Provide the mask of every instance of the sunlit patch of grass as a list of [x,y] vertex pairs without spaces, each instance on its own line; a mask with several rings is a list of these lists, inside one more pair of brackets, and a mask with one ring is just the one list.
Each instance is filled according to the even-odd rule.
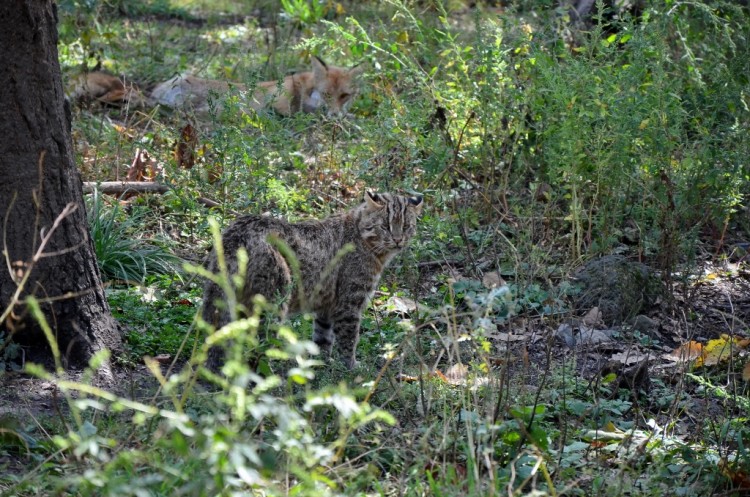
[[161,354],[175,355],[182,348],[182,359],[188,359],[193,347],[196,336],[195,332],[189,334],[199,301],[198,297],[201,292],[199,287],[192,290],[175,290],[175,279],[170,277],[152,278],[147,287],[115,289],[108,290],[107,295],[113,314],[126,330],[125,339],[129,356],[138,361],[145,355],[155,356]]
[[184,9],[191,12],[198,13],[202,15],[248,15],[257,10],[262,9],[266,11],[278,11],[278,2],[270,0],[251,0],[239,2],[232,0],[169,0],[169,4],[174,8]]

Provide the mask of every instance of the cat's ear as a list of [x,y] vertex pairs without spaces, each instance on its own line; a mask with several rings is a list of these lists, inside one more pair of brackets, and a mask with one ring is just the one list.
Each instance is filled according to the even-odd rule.
[[311,60],[312,67],[315,80],[318,81],[324,80],[326,78],[328,70],[328,66],[323,60],[316,56],[313,56]]
[[377,209],[383,207],[383,200],[379,194],[369,191],[367,191],[365,197],[366,202],[369,208],[373,209]]
[[423,197],[420,195],[417,195],[413,196],[407,197],[408,199],[409,207],[414,208],[418,215],[421,211],[423,204]]

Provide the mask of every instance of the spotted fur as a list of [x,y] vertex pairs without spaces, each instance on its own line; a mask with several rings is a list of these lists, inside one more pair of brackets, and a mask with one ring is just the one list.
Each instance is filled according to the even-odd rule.
[[[307,312],[315,314],[313,340],[328,357],[335,341],[342,361],[351,369],[356,367],[356,346],[358,342],[361,315],[378,282],[385,267],[416,233],[417,219],[422,207],[422,198],[368,192],[363,203],[351,210],[317,221],[308,221],[295,224],[267,216],[245,216],[235,221],[223,234],[223,243],[229,272],[234,273],[238,271],[236,254],[239,248],[245,247],[249,257],[246,282],[237,302],[247,309],[252,309],[252,298],[258,293],[273,301],[280,299],[282,318],[288,314]],[[205,286],[203,318],[218,327],[228,322],[229,316],[220,303],[223,296],[219,287],[210,281]],[[287,261],[268,240],[269,235],[277,236],[289,246],[299,260],[304,301],[299,298],[297,289],[292,289],[292,274]],[[322,274],[337,253],[349,243],[354,249],[342,258],[327,275]],[[209,365],[215,369],[223,359],[222,350],[215,348],[210,352]],[[208,269],[217,272],[217,261],[213,253]]]

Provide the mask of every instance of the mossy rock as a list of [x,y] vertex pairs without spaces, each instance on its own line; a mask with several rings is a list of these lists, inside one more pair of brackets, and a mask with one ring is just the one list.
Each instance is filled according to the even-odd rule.
[[575,309],[580,312],[586,312],[596,306],[601,310],[603,321],[608,325],[617,325],[646,312],[654,305],[658,297],[664,294],[664,285],[654,271],[642,263],[631,261],[621,255],[611,255],[588,261],[573,274],[574,283],[581,288],[581,292],[573,298]]

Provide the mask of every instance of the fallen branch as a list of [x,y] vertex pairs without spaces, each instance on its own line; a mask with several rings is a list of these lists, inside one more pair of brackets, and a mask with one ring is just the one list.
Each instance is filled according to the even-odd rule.
[[155,182],[119,181],[111,181],[107,182],[83,182],[83,189],[84,193],[92,193],[96,188],[100,193],[113,194],[121,194],[126,192],[139,193],[164,193],[171,188],[167,185]]
[[[170,186],[161,183],[153,182],[127,181],[111,181],[107,182],[83,182],[83,193],[91,193],[97,188],[99,192],[108,194],[139,193],[164,193],[170,190]],[[221,208],[221,204],[213,200],[199,196],[196,200],[204,206]],[[229,209],[225,211],[237,216],[242,215],[239,212]]]

